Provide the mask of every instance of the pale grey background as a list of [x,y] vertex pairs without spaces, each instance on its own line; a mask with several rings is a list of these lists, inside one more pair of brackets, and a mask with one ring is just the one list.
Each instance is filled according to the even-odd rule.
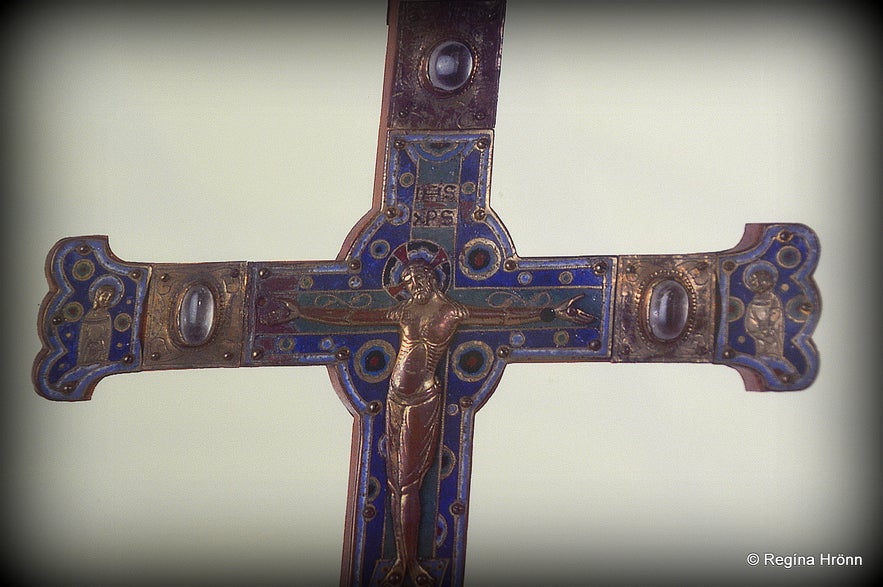
[[[825,305],[815,339],[823,357],[820,378],[808,391],[792,394],[746,394],[737,373],[724,367],[590,364],[509,366],[496,394],[477,417],[467,579],[472,585],[603,580],[848,581],[878,566],[877,400],[870,376],[871,293],[858,285],[876,276],[871,254],[875,102],[869,51],[857,22],[840,13],[803,9],[607,10],[575,3],[542,4],[512,0],[507,13],[491,201],[523,256],[721,251],[738,243],[745,222],[799,221],[815,228],[824,248],[816,276]],[[34,321],[45,286],[44,257],[56,240],[67,235],[108,234],[113,251],[128,261],[333,259],[350,228],[370,207],[386,35],[384,1],[336,8],[162,9],[33,9],[11,24],[7,78],[11,154],[7,260],[14,270],[5,331],[12,368],[6,373],[7,557],[24,576],[44,579],[258,581],[282,577],[296,584],[335,584],[338,579],[352,419],[332,391],[325,368],[275,368],[152,373],[110,377],[99,385],[91,402],[56,405],[32,393],[30,364],[39,347]],[[744,561],[749,553],[862,555],[864,568],[751,568]]]

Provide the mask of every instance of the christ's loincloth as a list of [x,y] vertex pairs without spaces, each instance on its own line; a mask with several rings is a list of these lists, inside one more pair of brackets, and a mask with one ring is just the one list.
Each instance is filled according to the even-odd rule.
[[435,458],[439,442],[439,431],[442,402],[442,389],[437,381],[424,390],[410,395],[399,394],[390,389],[387,399],[386,433],[387,437],[387,473],[390,487],[395,494],[402,495],[419,489],[422,480]]

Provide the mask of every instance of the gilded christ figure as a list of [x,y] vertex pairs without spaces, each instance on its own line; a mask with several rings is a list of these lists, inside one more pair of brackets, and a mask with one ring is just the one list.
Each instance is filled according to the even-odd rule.
[[396,323],[399,329],[400,345],[391,373],[386,401],[387,477],[397,557],[383,581],[383,585],[400,585],[407,576],[416,585],[433,585],[435,580],[419,561],[417,555],[421,507],[419,491],[424,478],[435,459],[439,445],[443,390],[436,373],[459,325],[516,325],[559,318],[583,325],[594,320],[592,316],[575,306],[582,294],[550,308],[489,308],[464,305],[448,297],[440,288],[436,274],[430,263],[417,259],[409,262],[402,271],[401,283],[411,297],[390,309],[355,309],[303,307],[291,300],[281,300],[285,308],[270,314],[270,323],[276,324],[300,318],[326,323],[346,325]]

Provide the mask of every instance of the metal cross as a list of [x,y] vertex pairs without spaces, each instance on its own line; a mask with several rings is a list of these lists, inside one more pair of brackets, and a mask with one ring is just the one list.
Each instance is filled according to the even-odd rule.
[[819,361],[811,336],[820,315],[820,299],[811,277],[820,251],[813,231],[799,224],[749,224],[740,243],[724,252],[677,255],[583,256],[544,258],[520,257],[499,217],[490,206],[490,177],[505,2],[392,1],[373,209],[351,230],[337,260],[315,262],[229,262],[186,264],[130,263],[117,258],[101,235],[61,239],[48,256],[46,268],[50,289],[38,316],[43,347],[32,369],[36,390],[46,398],[61,401],[88,400],[99,380],[110,374],[150,370],[277,365],[327,365],[335,389],[355,420],[341,583],[356,585],[458,585],[463,583],[473,434],[476,413],[491,397],[507,363],[545,361],[680,362],[725,364],[738,370],[750,391],[786,391],[806,388],[815,379]]

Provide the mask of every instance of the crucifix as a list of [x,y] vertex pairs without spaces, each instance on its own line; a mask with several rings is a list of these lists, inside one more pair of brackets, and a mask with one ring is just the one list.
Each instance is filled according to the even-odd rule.
[[32,371],[38,393],[55,401],[89,400],[98,381],[109,374],[151,370],[274,365],[326,365],[337,393],[353,417],[353,441],[341,584],[463,584],[473,431],[477,412],[491,398],[507,363],[539,361],[681,362],[722,364],[737,368],[749,390],[790,391],[808,387],[818,371],[818,357],[811,339],[821,307],[811,275],[818,259],[818,243],[813,231],[799,224],[751,224],[735,248],[717,253],[521,258],[490,202],[490,176],[504,14],[504,2],[442,2],[392,1],[373,207],[351,231],[335,260],[319,261],[159,264],[126,262],[114,256],[104,236],[63,238],[49,254],[46,267],[50,290],[41,308],[38,325],[43,346]]

